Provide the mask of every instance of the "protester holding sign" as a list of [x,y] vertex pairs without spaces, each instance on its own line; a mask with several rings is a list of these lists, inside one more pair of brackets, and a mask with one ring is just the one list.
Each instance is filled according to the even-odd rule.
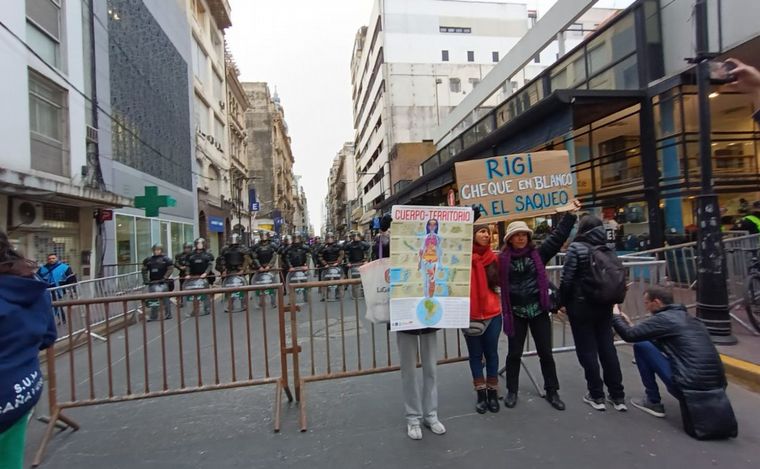
[[[472,251],[472,259],[470,301],[470,327],[463,330],[468,350],[469,360],[475,390],[477,394],[476,412],[483,414],[488,410],[495,412],[499,412],[498,391],[498,370],[499,364],[498,345],[502,324],[498,264],[496,255],[491,249],[491,227],[487,224],[477,224],[473,227],[474,237]],[[486,365],[486,377],[483,376],[483,361],[484,357]]]
[[[504,332],[509,336],[508,354],[506,364],[507,395],[504,400],[505,406],[511,408],[516,405],[519,382],[520,365],[526,337],[529,328],[534,341],[540,361],[546,393],[546,399],[556,410],[564,410],[565,406],[558,394],[559,385],[552,353],[552,327],[549,312],[550,308],[549,283],[545,266],[559,251],[569,236],[577,218],[574,213],[566,213],[557,227],[538,248],[532,243],[533,232],[525,222],[517,221],[509,224],[499,259],[503,323]],[[556,212],[578,211],[581,203],[574,199],[571,204],[558,208]]]

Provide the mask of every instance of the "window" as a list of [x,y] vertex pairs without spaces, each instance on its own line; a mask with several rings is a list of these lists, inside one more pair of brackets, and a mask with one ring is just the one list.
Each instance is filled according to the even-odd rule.
[[217,34],[210,28],[209,33],[210,37],[213,47],[218,59],[222,59],[224,55],[222,46],[222,42]]
[[460,79],[456,78],[450,78],[449,80],[450,90],[452,93],[456,93],[461,92],[461,83]]
[[444,33],[470,34],[472,31],[470,27],[460,27],[444,26],[440,26],[439,28],[439,32]]
[[203,84],[207,82],[208,78],[208,64],[207,62],[208,58],[206,54],[193,37],[192,43],[191,41],[193,68],[195,77]]
[[471,85],[473,88],[473,89],[479,84],[480,80],[479,78],[469,78],[468,80]]
[[222,78],[214,71],[213,74],[213,88],[214,98],[219,105],[219,102],[224,102]]
[[492,54],[492,61],[495,63],[499,62],[499,52],[497,51],[493,51]]
[[31,151],[31,165],[33,169],[43,171],[62,176],[68,176],[68,161],[66,147],[68,128],[68,119],[66,105],[66,91],[39,75],[30,71],[29,76],[29,108]]
[[449,51],[447,50],[442,50],[442,61],[444,62],[448,62],[449,60]]
[[474,62],[475,60],[474,51],[467,51],[467,61],[470,62]]
[[60,55],[61,31],[61,7],[60,0],[26,0],[26,7],[27,22],[26,26],[27,41],[31,48],[36,52],[50,65],[59,68],[61,64]]
[[194,107],[196,128],[205,134],[210,134],[209,121],[209,109],[207,105],[195,94],[195,105]]
[[225,130],[224,124],[218,119],[216,118],[214,119],[215,123],[215,129],[214,131],[216,140],[221,144],[225,141],[224,128]]
[[536,54],[533,58],[533,62],[536,63],[540,63],[541,59],[540,57],[540,53],[538,54]]

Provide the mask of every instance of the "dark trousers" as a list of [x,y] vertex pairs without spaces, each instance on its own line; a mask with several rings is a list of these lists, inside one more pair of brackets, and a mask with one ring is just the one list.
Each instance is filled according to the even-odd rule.
[[514,335],[508,339],[508,353],[506,361],[506,371],[507,391],[517,393],[519,386],[519,379],[521,359],[528,330],[529,328],[540,360],[540,364],[544,381],[544,388],[548,394],[558,391],[559,387],[555,364],[552,353],[552,324],[548,313],[543,313],[531,319],[514,316]]
[[682,395],[674,385],[672,379],[672,370],[668,359],[651,341],[644,341],[633,344],[633,349],[637,367],[645,390],[648,401],[654,403],[661,403],[661,398],[656,378],[659,377],[667,389],[670,394],[679,399]]
[[[604,398],[604,385],[606,385],[611,398],[621,399],[625,396],[622,381],[622,374],[614,342],[612,327],[612,307],[581,304],[575,304],[569,313],[569,317],[578,359],[585,372],[585,376],[589,393],[592,398],[597,399]],[[603,374],[600,378],[600,362]]]
[[486,366],[486,376],[493,379],[498,379],[499,358],[498,355],[498,344],[502,326],[502,316],[498,315],[492,319],[483,334],[479,336],[469,336],[465,335],[465,340],[467,345],[470,365],[473,380],[483,379],[483,358],[485,358]]

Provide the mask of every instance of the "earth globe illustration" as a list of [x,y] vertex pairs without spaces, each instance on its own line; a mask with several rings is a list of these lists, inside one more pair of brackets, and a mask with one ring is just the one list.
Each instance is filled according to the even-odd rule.
[[439,323],[442,317],[442,309],[440,303],[434,298],[425,298],[418,303],[416,311],[419,322],[428,327],[432,327]]

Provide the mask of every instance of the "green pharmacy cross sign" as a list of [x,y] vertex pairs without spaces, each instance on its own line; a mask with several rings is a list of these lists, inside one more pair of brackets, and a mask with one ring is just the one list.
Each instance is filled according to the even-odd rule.
[[145,190],[144,195],[134,197],[134,205],[137,208],[145,209],[145,217],[157,217],[159,214],[159,208],[164,207],[172,207],[176,206],[176,199],[170,196],[164,195],[158,195],[158,186],[145,186]]

